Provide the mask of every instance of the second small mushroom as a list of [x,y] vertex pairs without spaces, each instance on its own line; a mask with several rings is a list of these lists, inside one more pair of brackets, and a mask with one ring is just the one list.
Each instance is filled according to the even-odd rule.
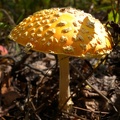
[[47,9],[39,11],[30,16],[26,18],[14,28],[11,32],[9,36],[9,38],[22,45],[31,47],[33,50],[46,53],[50,53],[57,54],[58,56],[60,73],[59,90],[59,108],[63,107],[64,110],[68,111],[72,105],[73,103],[70,97],[70,89],[69,85],[70,81],[69,74],[69,56],[74,56],[82,58],[87,58],[100,57],[110,52],[112,48],[112,38],[98,19],[96,19],[91,15],[80,10],[77,10],[73,8],[50,8],[52,9]]

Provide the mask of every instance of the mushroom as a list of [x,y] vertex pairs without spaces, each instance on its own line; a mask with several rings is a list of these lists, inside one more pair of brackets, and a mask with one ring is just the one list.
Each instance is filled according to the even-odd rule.
[[63,109],[67,111],[70,110],[70,109],[73,104],[71,97],[69,100],[70,94],[70,89],[69,85],[70,81],[69,74],[69,56],[74,56],[79,57],[84,59],[89,58],[94,58],[101,57],[106,54],[107,54],[111,51],[112,47],[112,38],[111,36],[106,30],[102,24],[98,19],[96,19],[91,15],[80,10],[77,10],[73,8],[50,8],[52,9],[47,9],[36,12],[32,15],[26,18],[15,27],[11,32],[9,36],[9,38],[22,45],[25,46],[31,47],[33,50],[41,52],[48,53],[57,54],[59,63],[60,74],[59,89],[59,108],[63,107]]

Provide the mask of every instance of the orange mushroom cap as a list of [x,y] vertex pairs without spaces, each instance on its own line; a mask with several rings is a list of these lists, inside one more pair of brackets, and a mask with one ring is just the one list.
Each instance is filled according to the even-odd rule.
[[88,58],[101,56],[110,52],[112,48],[112,38],[111,36],[106,30],[102,24],[98,19],[96,19],[91,15],[80,10],[77,10],[73,8],[53,8],[49,9],[46,9],[35,13],[26,18],[14,28],[11,32],[9,36],[9,38],[24,46],[28,44],[30,44],[33,48],[33,50],[38,51],[49,53],[59,54],[63,54],[71,56],[86,57],[90,57]]

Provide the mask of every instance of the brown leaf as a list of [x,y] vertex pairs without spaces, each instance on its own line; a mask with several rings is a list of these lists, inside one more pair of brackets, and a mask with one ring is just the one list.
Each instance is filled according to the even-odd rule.
[[20,94],[17,92],[14,91],[10,91],[8,92],[3,95],[2,96],[2,100],[5,106],[7,106],[11,105],[12,102],[18,98],[20,98]]

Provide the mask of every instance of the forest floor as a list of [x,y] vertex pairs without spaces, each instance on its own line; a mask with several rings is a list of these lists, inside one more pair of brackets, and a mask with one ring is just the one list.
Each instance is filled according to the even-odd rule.
[[[8,55],[5,51],[4,44],[1,45],[0,66],[0,116],[2,120],[120,120],[120,48],[119,46],[114,49],[96,69],[93,68],[100,60],[95,59],[85,60],[75,57],[70,57],[70,81],[71,97],[74,103],[74,104],[70,112],[63,111],[58,109],[59,82],[59,66],[55,55],[49,54],[40,53],[32,51],[29,53],[24,53],[22,47],[15,49],[17,45],[11,41],[7,47]],[[19,52],[19,54],[15,54]]]

